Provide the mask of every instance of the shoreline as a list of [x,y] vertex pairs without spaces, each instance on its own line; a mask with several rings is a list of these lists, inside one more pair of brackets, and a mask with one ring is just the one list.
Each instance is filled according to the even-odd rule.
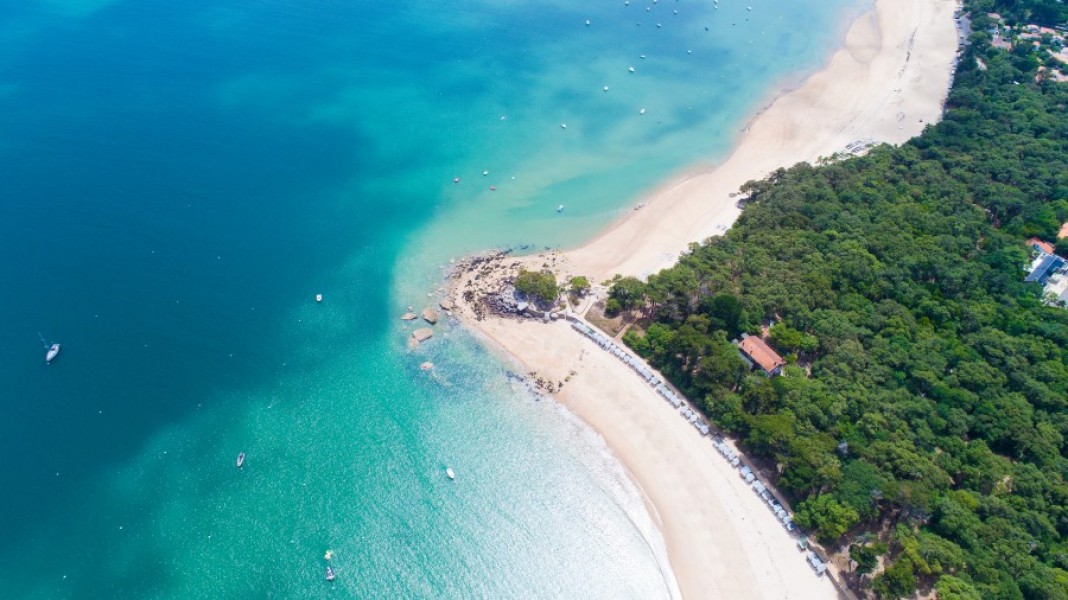
[[859,15],[845,31],[843,44],[831,54],[821,67],[794,85],[779,86],[743,126],[729,153],[709,168],[687,168],[637,201],[644,207],[621,216],[583,245],[565,251],[573,271],[600,282],[617,274],[643,277],[673,264],[689,244],[724,232],[741,213],[730,196],[747,180],[763,178],[775,170],[829,156],[858,141],[899,144],[919,134],[925,125],[939,121],[954,65],[957,47],[956,28],[952,14],[957,5],[951,0],[903,0],[897,3],[877,0],[874,8]]
[[958,38],[953,13],[958,7],[954,0],[876,0],[874,8],[858,15],[846,29],[841,45],[829,54],[822,66],[795,86],[781,88],[750,118],[727,157],[711,168],[686,170],[650,195],[638,198],[643,208],[625,214],[584,245],[565,252],[519,257],[507,256],[461,274],[449,284],[456,315],[463,325],[549,386],[546,391],[600,434],[650,504],[651,519],[659,524],[672,572],[683,597],[826,598],[841,594],[827,577],[817,577],[781,524],[709,442],[658,397],[657,393],[621,362],[572,329],[564,320],[516,319],[485,314],[477,299],[491,295],[519,268],[541,269],[546,264],[563,282],[573,275],[586,275],[595,285],[617,274],[644,277],[674,263],[689,245],[726,231],[741,213],[733,197],[742,183],[795,164],[842,152],[858,140],[900,144],[940,119],[955,65]]

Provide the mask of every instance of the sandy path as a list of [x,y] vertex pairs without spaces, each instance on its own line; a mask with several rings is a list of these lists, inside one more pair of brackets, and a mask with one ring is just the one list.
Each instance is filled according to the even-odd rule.
[[[843,151],[846,145],[862,139],[899,143],[919,133],[925,125],[938,119],[951,75],[957,37],[952,14],[956,6],[951,0],[877,0],[875,10],[859,18],[849,29],[844,47],[833,55],[826,67],[797,88],[778,97],[750,126],[731,155],[716,169],[677,180],[646,199],[644,208],[629,215],[588,244],[557,257],[559,273],[584,274],[599,282],[617,273],[643,276],[672,264],[689,243],[723,232],[740,214],[729,195],[747,180],[760,178],[775,169]],[[458,310],[463,321],[522,363],[526,369],[556,382],[576,372],[557,397],[602,435],[648,497],[663,532],[672,568],[685,598],[832,598],[837,593],[827,578],[817,578],[779,522],[714,449],[709,439],[703,438],[631,370],[562,323],[522,322],[492,318],[477,322],[469,305]],[[527,259],[538,266],[545,258]]]

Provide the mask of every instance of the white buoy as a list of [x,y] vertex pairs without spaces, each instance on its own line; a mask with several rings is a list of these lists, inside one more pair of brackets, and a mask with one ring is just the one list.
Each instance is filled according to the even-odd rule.
[[641,108],[639,112],[640,115],[644,115],[646,111],[646,109],[645,108]]
[[603,91],[605,92],[609,91],[609,87],[606,85],[607,86],[603,86]]
[[635,72],[635,68],[631,66],[631,67],[628,68],[628,70],[630,73],[634,73]]
[[561,123],[561,127],[562,129],[566,129],[567,128],[567,124],[565,123]]

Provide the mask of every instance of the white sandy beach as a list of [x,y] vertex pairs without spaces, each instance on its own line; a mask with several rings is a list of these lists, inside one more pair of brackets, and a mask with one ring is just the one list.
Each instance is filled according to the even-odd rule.
[[747,180],[759,179],[779,168],[845,151],[847,144],[866,139],[899,144],[920,133],[926,124],[938,121],[947,91],[957,47],[953,0],[877,0],[875,10],[862,15],[848,30],[844,48],[834,53],[826,67],[808,78],[799,88],[781,95],[751,123],[726,161],[715,169],[672,182],[644,200],[645,207],[617,223],[589,243],[566,253],[573,269],[599,282],[617,273],[644,276],[671,265],[688,244],[724,232],[740,214],[731,195]]
[[[877,0],[876,9],[858,19],[849,29],[844,47],[832,56],[826,66],[796,89],[782,94],[752,122],[729,157],[716,169],[674,182],[643,201],[645,205],[588,244],[559,256],[557,266],[560,276],[583,274],[599,282],[617,273],[644,276],[671,264],[688,244],[725,231],[739,215],[731,194],[747,180],[760,178],[775,169],[843,151],[847,144],[865,138],[898,144],[919,133],[925,125],[938,119],[950,79],[957,41],[951,0]],[[711,445],[626,366],[560,322],[549,324],[492,317],[477,322],[469,305],[460,310],[464,322],[541,377],[556,382],[568,380],[557,397],[603,436],[649,499],[664,536],[671,565],[685,598],[833,598],[837,592],[828,578],[817,578],[777,519]]]

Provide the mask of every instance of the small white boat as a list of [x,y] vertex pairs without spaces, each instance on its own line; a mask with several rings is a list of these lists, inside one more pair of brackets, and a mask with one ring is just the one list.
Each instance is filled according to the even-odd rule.
[[452,468],[450,467],[446,467],[445,472],[446,476],[451,480],[455,480],[455,474]]
[[639,112],[640,115],[644,115],[646,111],[646,109],[645,108],[641,108]]
[[57,343],[53,343],[48,349],[46,353],[46,363],[50,363],[58,354],[60,350],[61,346]]
[[565,205],[561,204],[557,207],[556,212],[558,213],[562,213],[564,209],[564,206]]
[[629,67],[628,70],[630,73],[634,73],[635,72],[635,68],[633,67]]
[[567,124],[565,123],[561,123],[561,127],[562,129],[566,129],[567,128]]
[[326,580],[331,582],[335,580],[336,576],[334,572],[330,566],[326,566]]
[[323,298],[323,296],[320,292],[319,294],[316,294],[315,298],[316,302],[322,302]]
[[241,452],[237,455],[236,464],[237,468],[242,468],[245,461],[245,453]]

